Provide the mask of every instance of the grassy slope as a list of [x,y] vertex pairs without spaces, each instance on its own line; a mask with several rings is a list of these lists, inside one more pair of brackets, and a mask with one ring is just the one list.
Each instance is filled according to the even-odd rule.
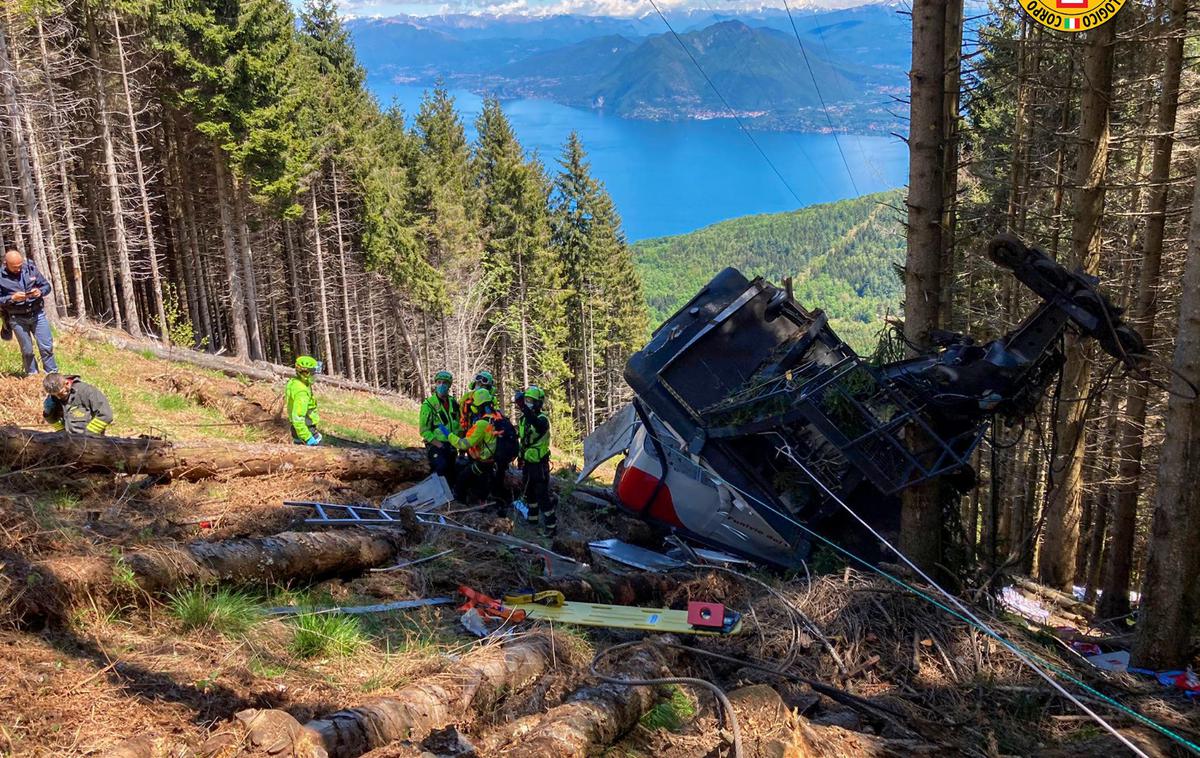
[[[107,344],[56,330],[56,356],[62,372],[76,374],[103,390],[111,402],[116,419],[109,433],[118,436],[149,435],[181,440],[218,439],[252,442],[287,441],[275,430],[232,424],[216,409],[202,407],[165,387],[161,377],[178,372],[205,377],[221,386],[240,387],[250,397],[272,410],[282,405],[283,383],[235,382],[222,374],[186,364],[160,360],[149,353],[126,352]],[[318,394],[324,427],[335,436],[361,442],[416,443],[417,403],[408,400],[318,386]],[[43,396],[39,379],[22,378],[20,358],[16,341],[0,342],[0,386],[6,388],[10,401],[0,406],[0,423],[34,427],[41,425],[40,411]]]
[[726,266],[736,267],[751,277],[760,275],[778,284],[787,276],[793,276],[796,299],[808,307],[825,309],[840,335],[861,351],[871,346],[886,314],[898,311],[903,286],[894,269],[904,258],[904,237],[895,208],[902,206],[902,191],[896,190],[784,213],[757,215],[725,221],[684,235],[646,240],[633,246],[654,323],[661,322],[708,282],[713,275]]

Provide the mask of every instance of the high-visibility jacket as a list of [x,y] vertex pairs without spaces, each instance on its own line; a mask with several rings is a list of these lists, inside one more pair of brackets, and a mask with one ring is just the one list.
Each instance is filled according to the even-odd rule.
[[293,437],[297,441],[306,442],[314,436],[320,423],[317,401],[312,391],[310,377],[307,382],[299,377],[293,377],[287,383],[285,391],[285,406]]
[[523,414],[518,423],[518,437],[520,445],[520,456],[523,461],[534,463],[538,463],[548,459],[550,454],[550,422],[548,416],[544,413],[534,414],[523,409]]
[[489,462],[494,459],[498,443],[499,432],[493,424],[493,420],[498,418],[500,414],[494,413],[479,417],[457,444],[460,449],[465,450],[474,461]]
[[460,436],[463,430],[460,424],[459,415],[459,401],[450,395],[443,399],[435,394],[425,399],[420,408],[419,419],[419,431],[422,438],[426,443],[452,441],[436,428],[440,425],[446,427],[452,436]]
[[102,435],[113,421],[113,413],[108,400],[99,389],[81,380],[76,376],[66,377],[71,383],[69,395],[65,401],[50,396],[46,397],[43,407],[43,417],[55,430],[65,431],[69,434],[93,434]]

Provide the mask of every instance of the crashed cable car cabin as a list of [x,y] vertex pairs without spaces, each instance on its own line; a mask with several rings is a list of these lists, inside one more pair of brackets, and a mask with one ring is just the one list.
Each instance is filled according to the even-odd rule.
[[727,267],[656,331],[649,343],[629,359],[624,376],[636,395],[630,415],[619,414],[601,434],[620,437],[607,453],[628,450],[613,484],[620,504],[635,514],[670,528],[687,539],[785,568],[808,556],[814,531],[845,545],[873,546],[863,529],[853,526],[839,499],[883,533],[897,531],[902,490],[939,477],[948,477],[960,490],[970,488],[974,478],[968,460],[991,422],[1013,423],[1032,413],[1063,365],[1063,334],[1068,330],[1097,341],[1104,350],[1131,369],[1140,367],[1145,345],[1088,275],[1068,271],[1042,250],[1008,235],[992,240],[988,254],[1042,300],[1015,330],[983,345],[957,332],[931,334],[936,347],[928,354],[884,365],[868,364],[835,334],[822,310],[807,311],[785,291],[759,278],[752,280]]

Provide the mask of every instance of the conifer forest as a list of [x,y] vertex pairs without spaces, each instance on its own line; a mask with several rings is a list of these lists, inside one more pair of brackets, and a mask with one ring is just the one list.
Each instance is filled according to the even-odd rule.
[[[470,70],[428,86],[415,110],[378,99],[354,49],[356,21],[336,0],[0,0],[0,251],[20,250],[52,285],[45,303],[62,372],[105,399],[106,418],[76,434],[54,412],[58,379],[29,378],[15,340],[0,339],[0,756],[397,758],[401,756],[1058,756],[1200,755],[1200,7],[1192,0],[1057,0],[1118,10],[1083,31],[1040,24],[1026,7],[1055,0],[915,0],[887,6],[912,33],[906,85],[895,61],[832,60],[869,42],[879,18],[835,2],[715,9],[693,3],[451,2],[434,28],[407,16],[370,25],[374,56],[408,43],[405,72],[421,71],[419,40],[443,39]],[[454,87],[488,81],[510,42],[521,86],[592,93],[586,62],[622,54],[622,94],[652,94],[657,123],[725,118],[762,156],[764,182],[824,182],[820,175],[784,178],[754,135],[771,62],[804,109],[764,116],[759,133],[800,122],[848,142],[858,124],[904,123],[907,182],[859,190],[844,152],[839,159],[857,196],[633,242],[578,129],[548,155],[523,143],[515,111],[489,90],[468,122]],[[993,339],[985,384],[1017,361],[1024,328],[1057,307],[1060,327],[1012,396],[945,393]],[[1042,272],[1067,268],[1070,285],[1047,295],[995,256],[997,234],[1037,249]],[[880,471],[902,456],[913,462],[892,490],[850,464],[874,454]],[[461,411],[456,401],[481,369],[495,374],[496,398]],[[746,275],[730,302],[701,301],[729,266]],[[499,466],[500,416],[503,410],[524,436]],[[526,17],[554,21],[562,47],[531,38]],[[806,14],[840,13],[832,50]],[[297,436],[292,392],[307,396],[310,437]],[[488,23],[508,34],[486,57],[474,46]],[[790,563],[737,547],[758,541],[800,555]],[[838,75],[881,84],[835,99]],[[782,337],[752,365],[749,333]],[[690,364],[686,350],[713,335],[719,348]],[[759,320],[738,334],[732,325],[752,300]],[[847,365],[846,384],[805,382]],[[556,60],[561,81],[535,67]]]
[[248,360],[288,363],[296,354],[318,354],[329,372],[378,387],[425,395],[433,373],[444,368],[463,377],[490,365],[505,389],[544,382],[573,426],[586,433],[618,402],[622,361],[647,332],[645,309],[615,207],[590,173],[584,146],[572,137],[557,156],[531,157],[522,149],[497,101],[489,100],[476,125],[479,138],[469,145],[452,97],[433,88],[416,113],[404,113],[373,101],[333,0],[318,0],[294,14],[285,0],[222,3],[90,2],[5,3],[0,53],[4,74],[3,177],[7,206],[1,236],[29,254],[54,282],[56,312],[167,339],[185,324],[194,346]]

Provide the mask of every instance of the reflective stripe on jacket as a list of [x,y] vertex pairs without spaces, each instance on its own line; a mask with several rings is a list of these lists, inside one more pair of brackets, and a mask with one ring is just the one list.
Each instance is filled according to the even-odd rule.
[[108,400],[101,390],[70,375],[71,387],[67,400],[63,401],[51,396],[46,397],[43,407],[43,418],[57,430],[65,431],[69,434],[91,434],[102,435],[113,421],[114,417]]

